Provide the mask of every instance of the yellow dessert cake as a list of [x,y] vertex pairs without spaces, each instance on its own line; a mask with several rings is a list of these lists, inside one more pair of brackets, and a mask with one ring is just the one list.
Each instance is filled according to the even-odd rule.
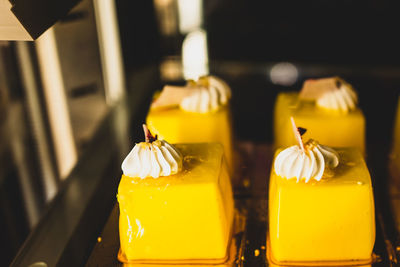
[[233,167],[232,130],[231,115],[229,105],[229,99],[231,94],[229,86],[222,80],[214,76],[201,77],[197,82],[189,81],[185,87],[165,86],[159,97],[155,99],[146,118],[146,122],[150,130],[161,139],[169,140],[172,143],[219,142],[224,146],[224,153],[229,167]]
[[[170,150],[171,145],[164,141],[157,140],[150,143],[138,143],[123,164],[124,173],[121,179],[118,190],[118,199],[120,211],[119,227],[120,239],[120,246],[119,259],[123,262],[145,261],[162,262],[188,260],[213,260],[222,262],[226,259],[229,244],[231,239],[234,208],[232,192],[229,175],[223,155],[223,147],[217,143],[189,144],[178,144],[174,146],[170,156],[166,151],[166,147]],[[156,158],[165,155],[165,160],[157,158],[152,164],[148,163],[145,159]],[[160,167],[156,166],[155,162],[160,162]],[[179,157],[182,162],[177,164],[173,162],[179,162]],[[175,164],[165,164],[171,161]]]
[[375,237],[374,199],[370,176],[362,155],[357,148],[338,148],[334,150],[311,140],[303,144],[300,136],[299,144],[276,152],[274,163],[270,176],[269,195],[269,244],[270,260],[276,263],[291,265],[290,263],[302,264],[335,262],[340,265],[344,265],[358,262],[368,264],[371,260]]
[[357,106],[357,95],[350,85],[338,77],[315,80],[307,80],[304,84],[301,92],[285,92],[278,94],[274,109],[274,140],[276,148],[289,146],[295,142],[291,129],[289,118],[293,116],[297,123],[308,129],[313,134],[313,138],[326,145],[334,147],[357,147],[363,153],[365,153],[365,119],[363,113]]

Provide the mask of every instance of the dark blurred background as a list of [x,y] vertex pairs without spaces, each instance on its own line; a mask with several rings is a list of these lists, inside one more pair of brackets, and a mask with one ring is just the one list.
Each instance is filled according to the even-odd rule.
[[[376,68],[380,65],[398,66],[399,58],[399,39],[397,35],[400,24],[397,13],[400,7],[399,1],[360,0],[284,1],[273,1],[241,0],[237,1],[217,0],[204,0],[204,27],[207,31],[210,58],[214,60],[235,60],[249,62],[293,61],[297,62],[319,64],[341,64],[364,65]],[[128,68],[144,62],[152,62],[164,56],[174,54],[180,54],[180,48],[179,43],[183,41],[183,36],[178,33],[171,36],[162,36],[158,27],[154,6],[157,1],[152,2],[134,3],[130,1],[118,1],[119,20],[122,33],[121,38],[124,51],[125,64]]]

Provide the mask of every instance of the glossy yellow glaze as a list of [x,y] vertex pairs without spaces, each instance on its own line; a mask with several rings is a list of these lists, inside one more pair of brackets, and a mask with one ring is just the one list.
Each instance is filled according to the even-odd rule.
[[206,144],[181,144],[176,146],[184,156],[183,171],[177,174],[156,179],[151,178],[141,179],[122,176],[118,190],[118,199],[120,210],[120,218],[119,222],[121,254],[123,261],[146,260],[223,259],[227,256],[227,250],[231,237],[234,207],[230,179],[223,156],[223,149],[221,145],[216,143]]
[[303,180],[297,183],[295,178],[288,180],[276,175],[273,169],[271,173],[269,193],[269,230],[271,257],[278,262],[344,261],[363,260],[368,261],[371,257],[375,239],[374,200],[370,176],[362,155],[356,148],[337,149],[340,157],[340,163],[338,167],[327,175],[325,173],[321,181],[312,180],[307,184]]
[[176,107],[164,109],[151,109],[147,116],[146,122],[149,129],[153,134],[157,134],[160,139],[164,139],[171,143],[189,143],[212,142],[219,142],[224,146],[224,150],[227,161],[229,167],[233,167],[232,136],[232,128],[230,112],[228,106],[224,106],[219,111],[202,114],[184,111]]
[[346,113],[341,113],[337,111],[330,111],[316,106],[315,102],[307,101],[300,101],[297,92],[291,92],[287,93],[280,93],[276,100],[274,114],[274,140],[276,148],[283,147],[287,147],[296,144],[294,137],[290,120],[290,116],[293,116],[297,125],[307,129],[307,131],[304,136],[304,141],[311,137],[320,143],[328,146],[337,147],[357,147],[363,153],[365,153],[365,121],[364,116],[359,108],[353,111]]

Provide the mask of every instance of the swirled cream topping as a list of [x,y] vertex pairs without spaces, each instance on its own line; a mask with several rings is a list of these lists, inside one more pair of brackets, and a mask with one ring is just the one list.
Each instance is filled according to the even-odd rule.
[[287,179],[297,178],[297,182],[304,179],[306,183],[313,179],[320,182],[326,168],[335,168],[339,163],[339,157],[336,151],[331,148],[319,144],[311,139],[306,143],[305,143],[303,148],[298,145],[292,146],[280,152],[276,158],[274,164],[274,168],[277,175]]
[[358,100],[357,94],[349,83],[338,77],[330,77],[332,78],[310,79],[305,81],[302,89],[300,92],[299,97],[300,99],[309,100],[315,101],[317,106],[329,110],[339,111],[345,113],[346,113],[352,110],[356,109]]
[[337,82],[337,86],[338,86],[336,90],[332,90],[327,92],[317,99],[317,106],[327,109],[332,110],[337,110],[346,113],[356,108],[358,100],[356,92],[352,88],[349,84],[342,82]]
[[192,87],[192,91],[188,96],[184,97],[180,103],[180,108],[186,111],[198,113],[205,113],[217,111],[220,107],[227,104],[229,99],[231,96],[231,91],[229,87],[225,82],[218,78],[214,76],[208,76],[204,77],[200,77],[198,81],[189,81],[188,86]]
[[146,142],[137,143],[122,163],[122,168],[124,176],[143,178],[150,177],[157,178],[161,176],[169,176],[178,173],[182,168],[182,164],[183,158],[181,154],[174,146],[163,140],[156,140],[153,138],[148,141],[146,137]]

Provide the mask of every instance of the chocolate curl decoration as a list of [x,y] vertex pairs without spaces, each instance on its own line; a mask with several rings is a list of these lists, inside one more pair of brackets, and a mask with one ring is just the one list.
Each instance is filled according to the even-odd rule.
[[306,129],[301,127],[297,127],[296,125],[293,117],[290,117],[292,123],[293,129],[294,134],[296,139],[299,144],[300,147],[303,152],[305,151],[303,142],[302,137],[302,136],[306,131]]
[[307,129],[301,127],[297,127],[298,130],[301,136],[302,136],[306,133]]
[[149,143],[153,142],[157,140],[157,135],[155,136],[153,136],[145,124],[142,125],[144,131],[145,139],[146,142]]

